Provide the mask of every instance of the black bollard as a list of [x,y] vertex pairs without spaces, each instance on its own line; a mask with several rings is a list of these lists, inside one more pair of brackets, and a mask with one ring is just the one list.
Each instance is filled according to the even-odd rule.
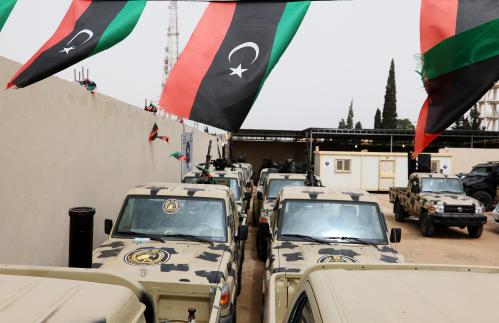
[[92,268],[93,231],[93,218],[95,213],[95,209],[90,207],[76,207],[69,210],[70,221],[69,238],[69,256],[68,265],[69,267],[84,268]]

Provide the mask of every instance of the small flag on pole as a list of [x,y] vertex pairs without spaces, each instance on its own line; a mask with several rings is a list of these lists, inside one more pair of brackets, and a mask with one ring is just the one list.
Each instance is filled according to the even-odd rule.
[[174,152],[170,154],[170,156],[175,158],[175,159],[184,161],[188,159],[187,158],[184,154],[183,156],[180,152]]
[[156,123],[154,123],[153,127],[149,136],[149,142],[151,142],[158,138],[158,133],[159,129]]

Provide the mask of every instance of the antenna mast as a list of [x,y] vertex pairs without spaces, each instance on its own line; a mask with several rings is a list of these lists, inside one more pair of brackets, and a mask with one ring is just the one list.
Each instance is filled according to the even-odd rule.
[[173,67],[173,66],[178,58],[179,53],[178,48],[178,40],[179,36],[178,29],[177,0],[172,0],[174,1],[170,1],[169,8],[169,22],[167,36],[167,44],[165,48],[164,72],[163,75],[162,88],[164,88],[167,78]]

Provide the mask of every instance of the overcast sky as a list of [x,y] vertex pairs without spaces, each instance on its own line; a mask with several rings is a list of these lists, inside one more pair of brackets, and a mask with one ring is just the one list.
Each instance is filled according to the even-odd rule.
[[[397,90],[397,111],[400,117],[416,122],[420,108],[426,96],[420,77],[417,73],[419,46],[419,14],[420,0],[356,0],[335,2],[313,2],[293,41],[271,74],[242,128],[281,129],[302,129],[310,127],[337,127],[339,120],[347,115],[347,110],[352,98],[354,102],[355,121],[361,121],[365,128],[372,128],[375,110],[383,106],[386,82],[391,58],[395,59]],[[143,108],[145,98],[158,100],[161,92],[162,72],[168,20],[168,1],[150,1],[133,33],[121,43],[76,65],[90,68],[90,78],[96,81],[100,92]],[[70,0],[19,0],[0,35],[0,55],[22,63],[26,62],[53,33],[62,19],[70,4]],[[199,3],[179,2],[180,49],[183,48],[207,4]],[[73,80],[73,67],[57,75],[68,80]]]

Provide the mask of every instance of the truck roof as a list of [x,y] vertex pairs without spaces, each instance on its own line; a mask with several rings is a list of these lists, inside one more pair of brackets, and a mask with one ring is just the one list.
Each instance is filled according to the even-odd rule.
[[413,173],[412,172],[411,177],[416,176],[420,178],[426,177],[437,178],[446,178],[459,179],[459,177],[455,175],[449,175],[437,173]]
[[271,173],[267,175],[267,180],[276,179],[306,179],[306,174],[288,173]]
[[285,187],[280,191],[280,200],[292,199],[313,200],[329,200],[350,201],[369,202],[378,203],[377,199],[367,192],[366,191],[358,190],[336,188],[324,187],[310,187],[306,186],[304,187],[297,186],[293,187]]
[[[146,306],[138,300],[146,293],[142,286],[113,273],[71,268],[1,265],[0,270],[0,298],[4,306],[0,312],[0,322],[7,322],[105,322],[135,322],[144,313]],[[155,317],[149,317],[149,322],[153,321]],[[150,310],[154,315],[154,307]],[[154,306],[151,302],[147,306]]]
[[392,264],[388,265],[351,265],[336,264],[314,267],[307,273],[318,303],[324,321],[351,322],[466,322],[474,321],[487,322],[497,322],[497,302],[495,297],[499,288],[499,268],[487,267],[478,267]]
[[217,198],[221,198],[224,199],[229,197],[232,193],[229,187],[224,185],[206,184],[169,183],[151,183],[140,185],[130,190],[126,195],[137,195],[154,196],[158,195],[169,196],[189,196]]

